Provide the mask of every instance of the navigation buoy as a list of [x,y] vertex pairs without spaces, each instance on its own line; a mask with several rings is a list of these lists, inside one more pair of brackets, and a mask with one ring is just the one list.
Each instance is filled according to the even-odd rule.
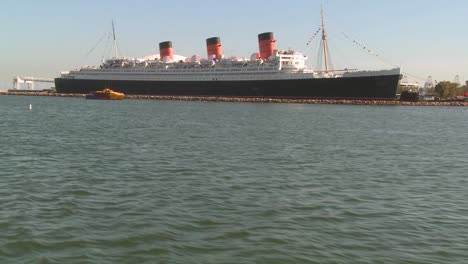
[[29,104],[28,108],[30,109],[28,110],[32,110],[32,104]]

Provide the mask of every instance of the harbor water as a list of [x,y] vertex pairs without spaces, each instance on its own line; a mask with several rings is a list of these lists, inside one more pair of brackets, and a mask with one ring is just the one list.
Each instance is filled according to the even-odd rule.
[[99,101],[71,98],[15,96],[0,96],[0,263],[329,263],[468,263],[468,155],[467,151],[468,109],[452,107],[363,106],[133,100]]

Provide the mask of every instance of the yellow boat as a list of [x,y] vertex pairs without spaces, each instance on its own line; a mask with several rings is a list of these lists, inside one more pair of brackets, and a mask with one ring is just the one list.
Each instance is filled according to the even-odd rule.
[[85,96],[86,99],[91,99],[110,100],[121,100],[125,98],[125,96],[123,93],[117,92],[114,91],[108,88],[105,88],[105,89],[98,91],[94,91],[90,93]]

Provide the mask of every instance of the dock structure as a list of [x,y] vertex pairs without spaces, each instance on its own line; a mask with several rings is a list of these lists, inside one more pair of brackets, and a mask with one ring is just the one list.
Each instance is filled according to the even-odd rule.
[[[17,76],[13,78],[13,90],[17,90],[15,91],[22,90],[34,90],[34,87],[35,83],[54,83],[54,79],[45,78],[29,77],[25,77]],[[26,84],[27,88],[28,89],[21,89],[21,84]]]

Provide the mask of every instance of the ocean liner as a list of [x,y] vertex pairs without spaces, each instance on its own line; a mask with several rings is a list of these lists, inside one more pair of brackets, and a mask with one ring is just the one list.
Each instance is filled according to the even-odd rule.
[[222,53],[222,46],[219,36],[206,39],[207,53],[207,59],[201,59],[199,55],[181,60],[175,56],[171,40],[159,43],[159,56],[155,58],[145,59],[122,58],[118,56],[114,30],[115,57],[107,60],[99,67],[84,67],[80,69],[67,72],[62,72],[61,76],[55,79],[55,85],[57,93],[87,93],[107,87],[119,92],[132,95],[204,96],[237,97],[289,98],[313,98],[393,100],[396,96],[396,92],[400,77],[400,68],[379,71],[337,70],[329,69],[328,58],[327,36],[322,11],[322,22],[321,33],[325,64],[325,70],[316,71],[306,66],[307,56],[299,52],[292,50],[282,51],[276,48],[276,42],[272,32],[263,33],[258,35],[259,52],[252,55],[249,59],[225,58]]

